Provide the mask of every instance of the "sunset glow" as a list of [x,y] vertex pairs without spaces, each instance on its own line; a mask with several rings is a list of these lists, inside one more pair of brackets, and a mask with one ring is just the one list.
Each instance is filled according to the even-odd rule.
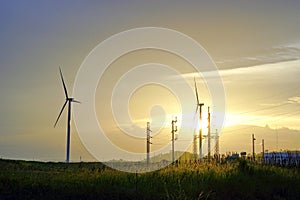
[[[258,130],[258,141],[264,138],[268,149],[277,149],[273,135],[278,129],[280,149],[300,150],[300,89],[300,52],[299,3],[295,1],[238,2],[234,1],[218,2],[145,2],[95,2],[88,4],[81,2],[71,3],[54,1],[45,3],[1,2],[1,13],[2,20],[0,66],[1,113],[0,118],[0,151],[3,158],[36,159],[46,161],[65,161],[66,120],[67,112],[63,112],[54,130],[53,125],[58,115],[65,97],[59,74],[59,66],[63,70],[69,95],[77,99],[75,91],[79,86],[94,91],[90,100],[78,99],[82,103],[72,107],[72,113],[82,113],[86,105],[94,101],[92,113],[96,123],[117,146],[134,152],[145,153],[146,122],[150,122],[153,135],[156,139],[153,151],[157,150],[166,144],[170,145],[171,129],[171,121],[177,116],[178,140],[174,143],[177,149],[187,140],[192,140],[202,126],[204,136],[207,132],[207,108],[211,108],[211,132],[220,134],[220,151],[252,151],[248,141],[254,130]],[[97,81],[90,76],[85,77],[87,81],[92,80],[96,83],[92,88],[78,82],[79,74],[87,72],[94,74],[92,70],[81,68],[97,46],[106,42],[110,37],[115,38],[135,28],[139,34],[145,27],[155,27],[179,33],[175,40],[170,40],[171,35],[148,42],[141,40],[145,35],[137,35],[132,42],[127,38],[108,44],[90,63],[97,70],[105,66],[99,62],[112,57],[113,61],[106,61],[108,66]],[[95,160],[83,139],[84,135],[98,133],[88,126],[83,129],[87,132],[81,136],[78,123],[94,121],[91,116],[83,116],[84,120],[75,120],[79,115],[73,114],[71,122],[71,161],[79,161],[82,156],[85,161]],[[116,57],[114,53],[124,50],[126,45],[133,48],[139,42],[147,46],[164,44],[174,51],[151,48],[137,48]],[[199,111],[195,113],[197,103],[194,85],[194,77],[197,84],[200,103],[204,103],[203,110],[203,120],[199,125]],[[189,43],[179,39],[183,35],[203,47],[202,51],[195,51],[191,48],[182,50]],[[213,98],[213,94],[221,91],[211,90],[209,84],[217,86],[217,79],[221,81],[225,98]],[[199,52],[206,53],[216,65],[213,69],[207,60],[201,57]],[[95,148],[101,146],[96,140],[90,139]],[[190,62],[191,58],[204,63],[197,65]],[[147,84],[133,85],[147,79]],[[107,160],[114,154],[107,153]],[[166,145],[165,153],[171,149]],[[176,54],[175,50],[181,51],[181,55]],[[129,75],[134,71],[138,75]],[[121,155],[113,159],[121,159]],[[221,118],[225,115],[225,121]]]

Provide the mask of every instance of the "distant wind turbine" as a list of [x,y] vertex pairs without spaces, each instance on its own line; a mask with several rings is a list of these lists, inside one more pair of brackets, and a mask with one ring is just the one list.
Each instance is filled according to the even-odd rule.
[[[199,137],[198,135],[199,139],[199,158],[201,162],[202,159],[202,136],[203,138],[202,133],[202,125],[201,127],[202,119],[202,106],[204,106],[204,103],[200,103],[199,100],[197,86],[195,76],[194,78],[195,92],[197,101],[195,115],[197,114],[198,109],[199,107],[199,116],[200,124]],[[195,137],[194,139],[196,139]]]
[[67,103],[68,103],[68,112],[67,135],[67,140],[66,157],[66,162],[69,163],[70,147],[70,132],[71,114],[71,104],[72,102],[79,103],[81,103],[80,102],[71,97],[68,96],[68,94],[66,86],[64,81],[63,76],[61,69],[62,68],[59,68],[60,72],[61,79],[63,84],[64,92],[65,92],[66,100],[60,112],[54,125],[55,128],[57,123],[58,122],[63,111]]

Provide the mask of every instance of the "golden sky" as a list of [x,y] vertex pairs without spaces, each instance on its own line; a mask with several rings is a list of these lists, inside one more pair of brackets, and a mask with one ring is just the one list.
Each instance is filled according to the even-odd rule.
[[[291,0],[284,1],[274,0],[241,2],[212,0],[208,2],[200,1],[119,1],[103,1],[88,3],[77,1],[68,2],[52,1],[2,2],[0,8],[1,29],[0,34],[1,51],[0,58],[0,89],[1,93],[0,116],[0,157],[45,160],[63,161],[65,156],[66,120],[66,110],[56,129],[52,128],[64,100],[64,95],[59,75],[58,66],[62,67],[68,90],[71,95],[77,72],[84,59],[95,46],[112,35],[130,29],[140,27],[164,27],[184,33],[202,45],[216,64],[223,82],[226,96],[226,119],[224,124],[228,129],[221,131],[221,151],[250,151],[248,139],[253,132],[253,126],[268,127],[270,135],[259,134],[261,140],[264,136],[270,150],[278,149],[272,134],[273,129],[279,130],[279,149],[294,149],[300,149],[299,139],[300,121],[300,51],[299,2]],[[129,145],[119,137],[121,133],[114,123],[111,117],[109,96],[121,76],[127,71],[137,65],[148,63],[158,63],[170,66],[181,73],[193,91],[193,80],[195,73],[189,63],[179,57],[167,52],[148,49],[129,53],[114,61],[98,83],[95,107],[98,120],[104,126],[109,137],[121,147],[135,151],[143,151],[145,143],[141,138],[137,145]],[[134,123],[143,131],[146,121],[151,121],[156,136],[153,140],[153,149],[159,149],[160,145],[169,144],[170,138],[170,120],[176,115],[181,115],[178,99],[166,88],[155,85],[148,85],[135,91],[130,99],[128,110]],[[222,128],[215,126],[214,120],[218,117],[217,108],[212,103],[205,79],[213,80],[215,75],[207,71],[202,74],[203,78],[196,76],[201,100],[205,102],[204,115],[207,115],[207,105],[212,108],[212,131]],[[72,126],[71,160],[75,161],[82,157],[87,160],[94,159],[87,151],[82,143],[73,123]],[[194,128],[193,113],[187,113],[192,122],[183,136],[178,135],[177,145],[193,136]],[[172,83],[177,80],[174,76],[164,78]],[[192,107],[196,102],[194,97],[190,102]],[[237,125],[252,125],[241,128]],[[182,86],[178,81],[178,89]]]

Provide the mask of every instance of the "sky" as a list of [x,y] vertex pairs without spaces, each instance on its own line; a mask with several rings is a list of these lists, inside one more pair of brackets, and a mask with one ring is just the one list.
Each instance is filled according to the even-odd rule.
[[[41,160],[63,161],[65,156],[66,119],[66,110],[55,130],[53,125],[65,98],[60,80],[58,66],[62,68],[68,90],[72,93],[74,83],[79,69],[84,60],[94,47],[114,34],[134,28],[145,27],[164,27],[184,33],[202,45],[216,64],[223,81],[226,97],[226,116],[224,132],[220,131],[221,139],[228,146],[223,150],[237,149],[231,135],[226,137],[226,127],[240,125],[268,126],[272,129],[285,127],[295,130],[300,130],[300,52],[300,40],[299,13],[300,3],[295,0],[283,1],[279,0],[227,1],[135,1],[33,1],[0,1],[0,42],[1,46],[0,61],[0,156],[6,158],[32,159]],[[138,151],[144,151],[144,142],[135,146],[119,140],[120,131],[113,123],[113,119],[108,119],[110,102],[105,95],[111,93],[113,86],[125,71],[136,65],[151,62],[156,62],[172,66],[179,70],[193,89],[193,79],[195,75],[190,69],[189,64],[177,57],[165,52],[150,50],[143,50],[128,54],[113,63],[98,85],[95,105],[98,121],[104,125],[109,138],[120,146]],[[158,135],[153,149],[158,149],[163,145],[169,144],[169,131],[161,121],[166,120],[166,125],[180,110],[175,96],[157,85],[138,89],[130,100],[128,109],[135,124],[143,128],[146,121],[153,121],[153,133]],[[72,124],[71,160],[76,161],[81,157],[86,160],[96,159],[87,150],[76,131],[76,127]],[[210,92],[202,79],[197,78],[199,90],[206,105],[210,105],[212,110],[218,109],[211,105]],[[299,143],[294,138],[291,145],[293,149],[300,149]],[[204,72],[203,76],[208,79],[215,77],[209,72]],[[162,104],[165,110],[155,106],[151,111],[151,105]],[[177,77],[163,77],[173,83]],[[194,134],[182,136],[182,141]],[[213,130],[221,127],[214,127],[213,116],[212,121]],[[195,104],[195,99],[191,99],[191,104]],[[196,125],[191,122],[191,130]],[[207,106],[203,115],[207,115]],[[243,129],[246,133],[252,130]],[[164,127],[160,132],[158,127]],[[143,107],[148,107],[145,112]]]

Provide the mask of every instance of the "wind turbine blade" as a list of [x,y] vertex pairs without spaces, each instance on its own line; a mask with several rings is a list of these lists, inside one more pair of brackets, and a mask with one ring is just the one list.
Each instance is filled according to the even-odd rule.
[[68,101],[69,100],[66,100],[60,112],[54,125],[54,127],[55,127],[64,109]]
[[82,103],[78,101],[73,99],[72,102],[78,103],[80,104]]
[[68,95],[65,83],[64,81],[62,72],[60,67],[59,66],[60,74],[62,81],[64,89],[64,90],[66,97],[67,99],[68,97]]
[[195,77],[194,78],[195,90],[197,101],[197,107],[198,109],[199,101],[199,100],[197,88]]

